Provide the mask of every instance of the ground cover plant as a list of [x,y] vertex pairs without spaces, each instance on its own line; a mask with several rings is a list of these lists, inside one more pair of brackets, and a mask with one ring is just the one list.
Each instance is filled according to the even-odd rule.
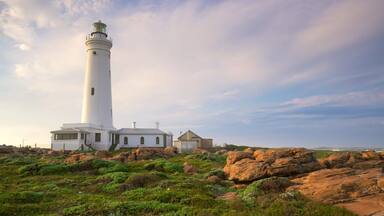
[[[281,189],[288,184],[284,178],[269,179],[255,182],[242,189],[235,189],[233,182],[226,180],[222,170],[226,160],[225,156],[208,153],[199,154],[179,154],[168,159],[160,158],[122,163],[115,161],[102,160],[94,159],[73,164],[64,163],[64,156],[34,155],[28,156],[7,154],[0,156],[0,215],[166,215],[293,215],[354,215],[340,208],[311,201],[297,193],[291,192],[285,192]],[[196,174],[184,174],[183,163],[188,163],[196,168]],[[220,198],[225,194],[230,192],[237,194],[235,198],[227,200]],[[213,176],[217,176],[219,180],[214,182],[207,179]],[[269,182],[279,183],[277,188],[271,187]]]

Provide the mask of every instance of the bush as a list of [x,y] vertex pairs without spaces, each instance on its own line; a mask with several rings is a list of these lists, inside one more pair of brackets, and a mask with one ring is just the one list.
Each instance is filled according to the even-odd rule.
[[24,175],[37,175],[41,167],[41,165],[37,164],[31,164],[23,166],[18,169],[18,173]]
[[226,156],[222,155],[218,155],[213,153],[209,153],[209,152],[207,153],[197,154],[193,154],[186,157],[188,159],[195,159],[207,161],[222,163],[225,163],[226,161]]
[[116,183],[121,183],[125,181],[128,177],[128,173],[124,172],[114,172],[112,173],[108,173],[97,178],[97,180],[98,180]]
[[63,215],[67,216],[74,215],[83,215],[88,210],[86,205],[77,205],[79,206],[74,206],[63,209]]
[[148,186],[157,182],[162,179],[162,177],[158,175],[151,173],[142,173],[144,174],[139,173],[131,176],[126,180],[124,186],[123,184],[123,189],[128,189],[142,187]]
[[209,172],[205,175],[206,178],[210,176],[217,176],[221,179],[225,179],[225,174],[223,170],[221,169],[217,169],[213,170]]
[[92,164],[92,166],[94,169],[105,168],[111,167],[115,165],[117,162],[108,161],[104,160],[94,159],[95,160],[91,160]]
[[162,159],[158,159],[154,161],[145,165],[144,168],[148,170],[156,170],[156,171],[172,173],[177,172],[182,173],[184,172],[183,167],[183,165],[181,164],[170,162],[166,160]]
[[43,192],[23,191],[24,192],[5,193],[1,194],[0,197],[0,202],[3,203],[14,203],[18,204],[33,203],[38,203],[43,199],[44,195],[44,193]]
[[126,166],[122,164],[119,163],[114,165],[113,166],[104,168],[100,168],[99,171],[101,173],[105,173],[122,172],[128,172],[129,170],[130,169]]
[[282,192],[284,191],[286,187],[290,186],[292,184],[287,178],[281,177],[269,177],[271,178],[267,178],[256,181],[249,185],[247,187],[241,194],[242,199],[249,204],[253,204],[257,196],[263,195],[267,193],[277,193]]
[[41,175],[59,174],[61,174],[70,171],[70,167],[68,165],[64,164],[48,164],[50,165],[45,165],[41,167],[41,169],[37,172]]

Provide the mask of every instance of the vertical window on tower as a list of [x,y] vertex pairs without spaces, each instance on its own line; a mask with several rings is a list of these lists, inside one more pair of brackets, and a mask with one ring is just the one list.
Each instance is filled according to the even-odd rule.
[[91,95],[94,95],[95,91],[95,90],[92,86],[91,91]]
[[140,144],[144,145],[144,137],[141,137],[140,140]]
[[95,142],[100,142],[101,140],[101,133],[95,133]]

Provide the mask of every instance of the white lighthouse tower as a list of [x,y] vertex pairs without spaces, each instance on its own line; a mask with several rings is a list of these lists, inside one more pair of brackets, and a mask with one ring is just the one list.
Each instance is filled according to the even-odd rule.
[[144,147],[161,148],[172,145],[172,135],[160,130],[157,123],[155,128],[127,128],[115,129],[113,125],[112,106],[111,79],[110,60],[111,54],[112,42],[108,37],[105,24],[100,21],[93,24],[94,30],[87,36],[85,41],[87,58],[86,65],[83,94],[83,105],[82,110],[81,123],[69,123],[63,124],[59,130],[51,131],[51,148],[54,150],[109,150],[111,151],[122,148],[131,148]]
[[83,96],[83,102],[81,123],[87,123],[97,125],[107,129],[113,129],[112,106],[111,81],[110,58],[111,54],[110,50],[112,46],[112,41],[108,37],[106,30],[106,25],[100,21],[93,24],[94,28],[93,32],[86,37],[87,58],[85,76]]

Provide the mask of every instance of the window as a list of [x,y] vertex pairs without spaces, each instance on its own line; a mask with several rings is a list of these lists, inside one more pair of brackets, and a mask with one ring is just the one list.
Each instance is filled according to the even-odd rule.
[[85,139],[84,138],[84,133],[81,133],[81,140]]
[[160,138],[158,137],[156,137],[156,144],[160,144]]
[[101,133],[95,133],[95,142],[100,142],[101,140]]
[[92,86],[91,91],[91,95],[94,95],[95,91],[95,90]]
[[96,51],[93,51],[93,54],[96,55]]
[[140,140],[140,144],[144,145],[144,137],[141,137]]
[[124,144],[127,145],[128,143],[128,137],[124,137]]
[[76,133],[64,133],[62,134],[55,134],[55,140],[76,140],[78,138],[78,134]]

